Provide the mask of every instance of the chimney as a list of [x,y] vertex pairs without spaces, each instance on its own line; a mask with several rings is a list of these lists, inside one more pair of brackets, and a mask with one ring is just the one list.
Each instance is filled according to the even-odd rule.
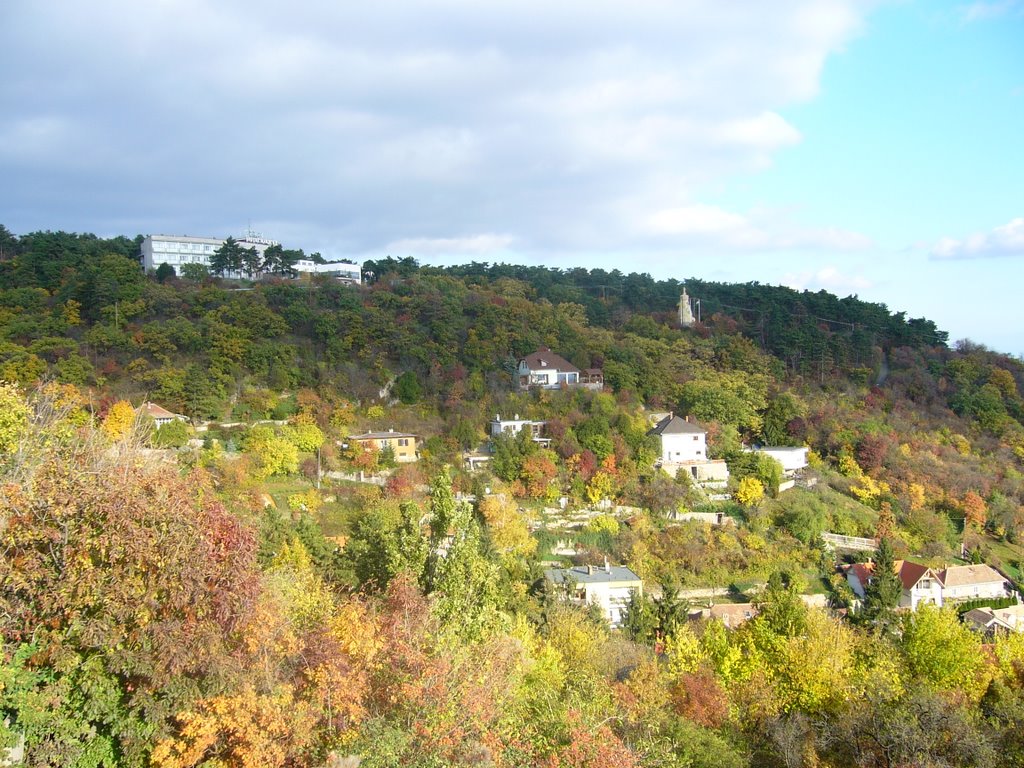
[[587,574],[589,575],[593,575],[593,565],[587,565]]
[[607,557],[605,557],[605,569],[606,573],[610,575],[611,573],[611,567],[609,561]]
[[495,417],[495,421],[501,421],[500,413],[496,413]]
[[685,420],[688,424],[690,420],[690,417],[688,413],[685,417]]
[[515,413],[514,416],[514,420],[516,421],[520,420],[520,415],[517,413]]
[[394,431],[394,428],[389,428],[388,432],[391,433],[395,432]]

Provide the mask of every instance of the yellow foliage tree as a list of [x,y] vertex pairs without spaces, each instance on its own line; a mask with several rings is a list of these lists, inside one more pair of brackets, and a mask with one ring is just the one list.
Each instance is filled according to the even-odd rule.
[[17,386],[9,383],[0,383],[0,457],[10,454],[15,452],[28,429],[30,410]]
[[517,558],[528,557],[536,551],[537,541],[531,536],[524,517],[512,501],[502,496],[493,495],[484,497],[480,502],[479,511],[487,525],[492,545],[504,557]]
[[756,506],[764,497],[764,487],[760,480],[752,476],[748,476],[741,480],[734,495],[735,500],[744,506]]
[[313,713],[307,704],[296,699],[291,686],[283,685],[268,694],[260,694],[249,686],[237,694],[214,697],[201,701],[194,710],[179,715],[180,732],[178,738],[162,740],[153,750],[150,761],[158,768],[191,768],[198,765],[217,766],[237,766],[241,768],[274,768],[288,764],[297,759],[312,733],[315,720]]
[[135,422],[136,416],[135,410],[128,401],[120,400],[113,404],[108,411],[101,425],[102,432],[112,441],[122,440],[130,434]]

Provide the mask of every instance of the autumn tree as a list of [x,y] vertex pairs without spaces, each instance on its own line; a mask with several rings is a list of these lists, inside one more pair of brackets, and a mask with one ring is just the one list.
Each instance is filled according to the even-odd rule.
[[102,431],[112,441],[122,440],[129,436],[134,426],[136,418],[136,412],[129,401],[119,400],[110,406],[101,424]]
[[979,494],[974,491],[968,491],[965,495],[962,501],[962,507],[965,517],[965,526],[981,529],[985,526],[987,519],[987,506],[984,500]]
[[33,464],[20,467],[18,477],[0,477],[0,508],[18,511],[7,517],[1,540],[7,556],[0,561],[0,625],[6,658],[21,657],[20,673],[0,691],[4,712],[24,735],[31,764],[105,764],[144,765],[154,737],[168,731],[171,715],[184,708],[209,677],[228,667],[227,652],[231,635],[256,593],[254,532],[216,501],[202,474],[182,479],[176,468],[149,463],[129,448],[113,455],[93,432],[63,431],[59,422],[50,422],[37,436],[42,443]]

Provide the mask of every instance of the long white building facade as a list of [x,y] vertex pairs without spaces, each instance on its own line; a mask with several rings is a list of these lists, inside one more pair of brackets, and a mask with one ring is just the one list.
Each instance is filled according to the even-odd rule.
[[[165,263],[174,269],[176,275],[180,275],[182,266],[186,264],[197,264],[209,267],[212,256],[227,240],[223,238],[198,237],[183,235],[148,235],[141,244],[142,265],[147,273]],[[268,247],[279,244],[275,241],[264,238],[254,233],[249,233],[235,241],[243,248],[255,248],[261,259]],[[242,277],[240,273],[224,273],[229,277]]]
[[[141,244],[141,257],[144,271],[151,272],[165,262],[174,269],[176,275],[181,275],[181,267],[187,264],[197,264],[208,267],[214,253],[227,241],[222,238],[199,237],[183,235],[148,235]],[[306,259],[296,262],[294,267],[299,273],[324,274],[346,283],[361,284],[361,267],[357,264],[338,262],[319,264]],[[251,232],[235,240],[243,249],[254,248],[262,259],[267,249],[280,243]],[[225,277],[242,278],[242,274],[234,272],[226,272]]]

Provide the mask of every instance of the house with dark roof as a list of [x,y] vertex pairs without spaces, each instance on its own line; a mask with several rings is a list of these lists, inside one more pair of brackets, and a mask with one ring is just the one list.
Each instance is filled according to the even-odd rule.
[[578,605],[597,605],[605,617],[613,627],[620,624],[624,612],[633,592],[643,594],[643,581],[627,566],[613,566],[606,560],[604,566],[585,565],[568,568],[554,568],[545,571],[545,579],[560,589],[563,599]]
[[707,457],[706,431],[695,422],[670,413],[657,422],[655,426],[649,430],[648,435],[657,436],[660,442],[659,458],[655,464],[674,476],[681,469],[687,472],[694,481],[724,483],[729,479],[728,468],[723,460],[712,460]]
[[519,360],[517,368],[517,380],[519,388],[524,389],[535,387],[555,389],[565,386],[574,386],[579,383],[580,369],[546,347],[542,347],[535,352],[525,356]]
[[973,609],[965,613],[962,617],[965,625],[985,635],[992,636],[1003,633],[1024,632],[1024,605],[1018,604],[1002,608],[981,607]]

